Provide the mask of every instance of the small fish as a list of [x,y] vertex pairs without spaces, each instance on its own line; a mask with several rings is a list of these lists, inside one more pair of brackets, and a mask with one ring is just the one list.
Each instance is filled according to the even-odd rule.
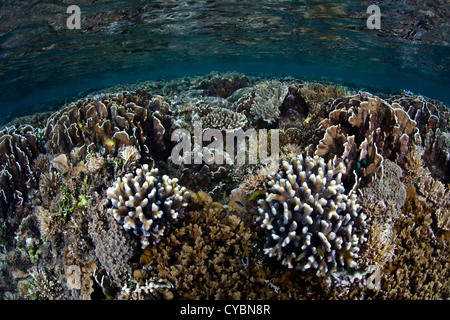
[[80,122],[77,123],[77,124],[81,131],[84,132],[87,130],[84,124]]
[[299,261],[305,254],[305,252],[302,253],[296,257],[295,261]]
[[258,266],[258,272],[264,280],[265,279],[265,275],[266,277],[264,269],[259,265]]
[[238,205],[243,208],[245,208],[245,206],[239,201],[235,200],[234,202]]
[[247,255],[249,255],[249,251],[247,246],[245,244],[241,244],[242,247],[244,251],[245,255],[249,256]]
[[107,138],[105,138],[104,142],[105,146],[112,147],[116,146],[115,145],[115,141],[111,139]]
[[253,200],[259,196],[260,195],[266,192],[264,191],[266,190],[258,190],[256,191],[248,197],[249,202],[250,201]]
[[319,254],[323,259],[324,257],[325,256],[323,251],[321,250],[323,249],[317,248],[317,250]]

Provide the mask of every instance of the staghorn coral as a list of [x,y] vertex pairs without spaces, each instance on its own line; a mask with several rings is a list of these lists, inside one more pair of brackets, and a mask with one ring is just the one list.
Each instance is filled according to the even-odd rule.
[[202,122],[202,127],[206,129],[208,128],[215,129],[224,130],[222,131],[229,130],[240,129],[246,124],[247,120],[246,116],[244,114],[238,113],[228,109],[222,108],[214,108],[206,115],[200,118]]
[[20,126],[12,126],[3,128],[0,132],[0,206],[9,207],[16,204],[22,205],[27,195],[31,188],[36,188],[38,183],[36,174],[32,168],[35,159],[39,156],[40,152],[37,145],[37,141],[33,129],[30,125],[24,125]]
[[180,187],[176,178],[171,179],[168,175],[164,175],[161,179],[158,175],[159,170],[155,168],[150,170],[148,165],[143,165],[143,167],[136,169],[135,176],[131,173],[127,174],[123,177],[117,179],[113,186],[107,189],[107,195],[113,206],[107,210],[126,230],[132,230],[137,236],[141,236],[141,243],[143,248],[152,243],[158,242],[161,236],[167,234],[172,227],[182,216],[184,209],[187,204],[186,199],[189,194],[184,187]]
[[281,170],[271,177],[269,193],[266,198],[258,201],[261,227],[269,231],[266,247],[263,251],[271,257],[275,257],[289,268],[295,267],[303,271],[314,267],[318,276],[323,276],[329,272],[341,267],[355,267],[358,256],[359,246],[366,241],[365,235],[367,231],[364,213],[360,212],[355,194],[346,195],[345,190],[341,182],[341,176],[346,171],[342,163],[335,168],[330,160],[326,165],[323,159],[317,156],[304,158],[301,155],[293,158],[290,162],[284,161]]
[[262,120],[270,124],[276,121],[280,116],[280,111],[279,109],[283,102],[288,91],[287,92],[288,86],[278,81],[266,81],[255,85],[255,90],[253,99],[250,110],[250,115],[258,120]]

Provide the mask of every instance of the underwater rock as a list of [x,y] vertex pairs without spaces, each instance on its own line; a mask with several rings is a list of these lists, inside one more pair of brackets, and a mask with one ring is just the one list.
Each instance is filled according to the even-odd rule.
[[281,170],[276,174],[271,176],[269,192],[266,198],[258,201],[261,227],[269,231],[269,235],[264,252],[270,256],[275,258],[289,268],[296,268],[303,271],[313,268],[318,276],[324,276],[329,272],[342,267],[355,268],[360,245],[366,241],[366,215],[361,212],[354,193],[347,195],[341,181],[342,174],[346,171],[342,163],[335,167],[330,160],[327,165],[324,160],[318,156],[305,158],[301,155],[293,158],[290,162],[284,161]]
[[107,189],[107,195],[113,207],[106,210],[122,225],[124,229],[133,231],[135,235],[140,236],[143,249],[150,244],[157,243],[161,237],[167,234],[183,215],[184,207],[188,206],[186,199],[189,194],[184,187],[180,187],[176,178],[172,179],[165,175],[161,179],[158,175],[159,170],[155,168],[150,170],[148,165],[143,165],[143,167],[136,169],[135,174],[130,173],[121,178],[117,179],[113,186]]
[[215,75],[207,82],[205,91],[205,95],[226,98],[233,94],[237,90],[241,88],[246,87],[248,82],[248,78],[244,75],[241,75],[236,73],[230,73],[226,74],[221,74]]

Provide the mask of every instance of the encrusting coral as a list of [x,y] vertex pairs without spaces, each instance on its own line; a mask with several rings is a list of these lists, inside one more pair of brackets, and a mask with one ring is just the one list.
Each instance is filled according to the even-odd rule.
[[304,271],[310,268],[316,269],[316,274],[323,277],[329,272],[342,267],[355,267],[358,256],[359,246],[366,241],[366,215],[360,211],[355,194],[347,195],[341,181],[342,174],[346,171],[342,163],[335,168],[330,160],[327,165],[324,160],[317,156],[313,158],[300,155],[293,158],[290,162],[284,161],[281,170],[271,177],[269,192],[265,198],[258,201],[261,226],[269,232],[265,251],[270,257],[274,257],[289,268],[297,268]]
[[149,169],[149,165],[144,165],[140,168],[136,169],[135,174],[130,173],[121,178],[117,179],[113,186],[107,189],[107,195],[113,207],[106,210],[123,226],[125,230],[132,230],[137,236],[141,236],[141,243],[143,248],[159,241],[160,237],[168,233],[174,223],[175,225],[181,217],[182,218],[184,209],[187,205],[186,199],[189,194],[184,187],[178,185],[178,179],[163,175],[161,179],[158,175],[159,171],[157,168]]

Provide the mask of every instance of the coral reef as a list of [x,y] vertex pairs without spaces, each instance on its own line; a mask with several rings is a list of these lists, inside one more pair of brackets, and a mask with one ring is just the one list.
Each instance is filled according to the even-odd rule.
[[270,188],[266,198],[258,201],[259,207],[258,211],[261,216],[261,227],[269,231],[268,242],[264,252],[271,257],[275,257],[285,265],[290,268],[296,267],[304,271],[310,268],[316,269],[317,275],[324,276],[329,272],[342,267],[355,267],[358,256],[359,246],[366,241],[365,235],[366,231],[365,213],[359,212],[359,206],[356,202],[356,194],[346,195],[340,179],[346,168],[342,163],[335,168],[330,160],[326,165],[323,159],[317,156],[313,158],[300,156],[293,158],[290,163],[285,160],[282,165],[282,170],[272,177],[269,182]]
[[135,176],[131,173],[127,174],[123,178],[118,178],[114,185],[107,190],[107,195],[113,207],[107,210],[126,230],[132,230],[137,236],[141,236],[141,243],[143,248],[159,241],[161,236],[166,235],[172,227],[183,215],[184,208],[187,204],[186,198],[189,194],[184,187],[180,187],[177,183],[178,179],[174,178],[172,179],[164,174],[161,179],[158,175],[159,170],[155,168],[149,169],[149,165],[143,165],[143,167],[136,169]]

